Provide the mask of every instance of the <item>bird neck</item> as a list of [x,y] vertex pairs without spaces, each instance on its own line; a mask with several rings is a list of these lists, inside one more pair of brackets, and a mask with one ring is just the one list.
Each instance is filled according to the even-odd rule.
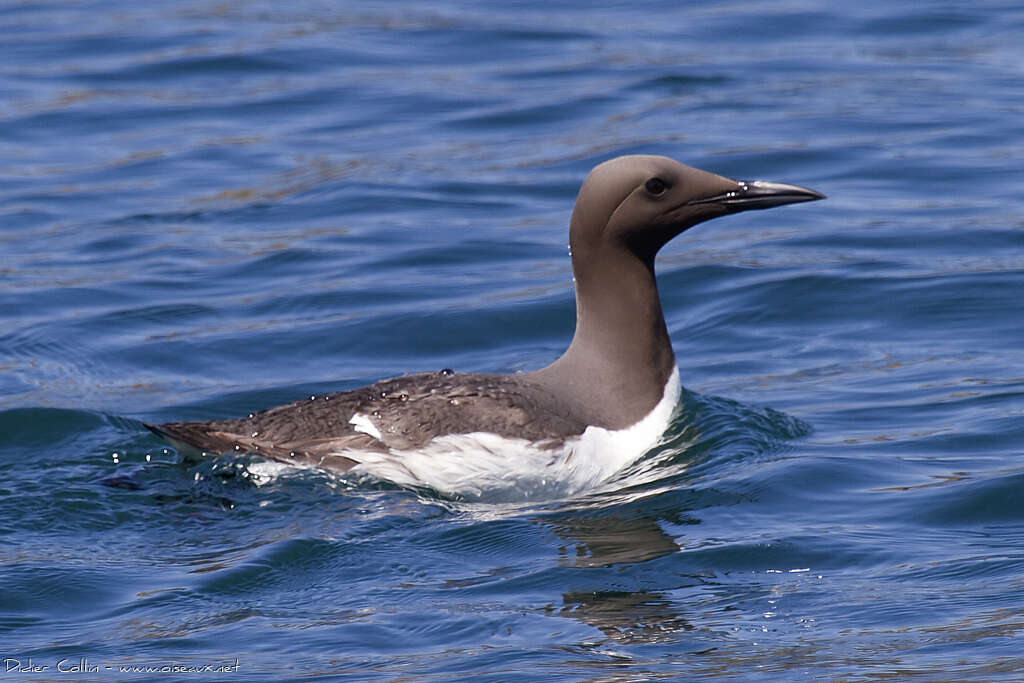
[[653,260],[639,257],[623,245],[600,240],[585,247],[574,245],[572,257],[576,294],[577,321],[574,337],[567,351],[555,363],[535,373],[551,390],[569,394],[586,403],[581,409],[588,423],[612,429],[628,427],[646,416],[663,397],[666,384],[675,366],[675,360],[663,315],[655,278]]

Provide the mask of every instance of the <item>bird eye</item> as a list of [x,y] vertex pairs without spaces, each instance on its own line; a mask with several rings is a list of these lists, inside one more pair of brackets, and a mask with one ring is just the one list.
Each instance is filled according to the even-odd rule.
[[654,196],[660,196],[666,192],[669,188],[668,184],[659,178],[655,177],[646,181],[645,188],[647,192]]

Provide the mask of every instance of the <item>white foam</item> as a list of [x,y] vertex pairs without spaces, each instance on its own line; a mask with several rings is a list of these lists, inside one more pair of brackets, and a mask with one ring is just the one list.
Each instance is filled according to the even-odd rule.
[[285,475],[300,471],[302,468],[294,465],[263,459],[256,459],[246,464],[246,469],[252,477],[250,480],[258,486],[261,486],[272,482]]
[[[447,435],[433,439],[424,448],[413,450],[396,450],[385,453],[347,452],[339,453],[358,462],[353,473],[364,473],[399,485],[429,488],[448,496],[493,500],[524,500],[575,495],[596,487],[636,460],[656,444],[669,425],[680,394],[680,382],[677,368],[673,368],[665,387],[662,399],[648,415],[628,428],[613,431],[591,425],[579,436],[554,449],[543,448],[524,439],[506,438],[487,432]],[[355,415],[351,420],[358,430],[379,438],[380,432],[365,416]]]

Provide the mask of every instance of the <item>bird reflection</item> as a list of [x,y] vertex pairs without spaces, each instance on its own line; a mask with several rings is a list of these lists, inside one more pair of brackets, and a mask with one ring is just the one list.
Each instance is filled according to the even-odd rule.
[[618,642],[626,644],[639,643],[652,643],[674,639],[679,632],[692,630],[694,626],[677,613],[678,606],[659,592],[596,591],[563,593],[564,607],[559,611],[562,616],[570,616],[598,629],[608,637]]
[[594,515],[563,518],[550,525],[553,531],[569,543],[560,547],[560,563],[564,566],[585,568],[644,562],[677,552],[681,549],[674,539],[665,533],[654,517],[618,518]]
[[[548,522],[551,529],[568,543],[559,548],[561,565],[568,568],[586,570],[589,574],[579,577],[584,580],[591,578],[593,571],[648,562],[680,552],[680,544],[662,529],[659,519],[651,516],[609,517],[599,514],[566,516]],[[602,572],[596,583],[601,586],[600,590],[574,590],[562,592],[563,606],[558,613],[581,621],[598,629],[611,639],[622,643],[657,642],[694,628],[678,611],[679,605],[661,592],[645,587],[634,590],[607,590],[607,576]],[[673,524],[698,523],[694,519],[674,515]],[[675,576],[673,588],[678,587],[679,579],[684,577]]]

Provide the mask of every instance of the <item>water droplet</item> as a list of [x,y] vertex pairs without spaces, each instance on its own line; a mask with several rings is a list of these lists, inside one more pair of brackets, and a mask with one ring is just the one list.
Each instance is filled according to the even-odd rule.
[[241,446],[237,444],[234,445],[234,449],[235,451],[239,451],[241,450]]
[[372,412],[372,416],[378,418],[380,417],[380,411],[376,411],[376,410]]
[[459,405],[459,401],[456,399],[449,399],[449,404],[454,406],[455,405]]
[[146,462],[151,462],[151,455],[147,453],[145,457]]
[[450,368],[445,368],[441,370],[440,370],[438,374],[442,376],[450,376],[454,374],[454,371]]
[[258,431],[254,431],[250,436],[254,438],[257,437],[259,433]]
[[255,415],[254,413],[249,413],[248,416],[249,419],[253,419]]
[[409,398],[408,394],[404,393],[400,394],[399,399],[402,401],[407,401]]
[[316,397],[315,395],[311,395],[310,398],[311,401],[315,401]]
[[380,393],[380,397],[383,398],[387,398],[388,394],[388,392],[386,391],[381,391]]

